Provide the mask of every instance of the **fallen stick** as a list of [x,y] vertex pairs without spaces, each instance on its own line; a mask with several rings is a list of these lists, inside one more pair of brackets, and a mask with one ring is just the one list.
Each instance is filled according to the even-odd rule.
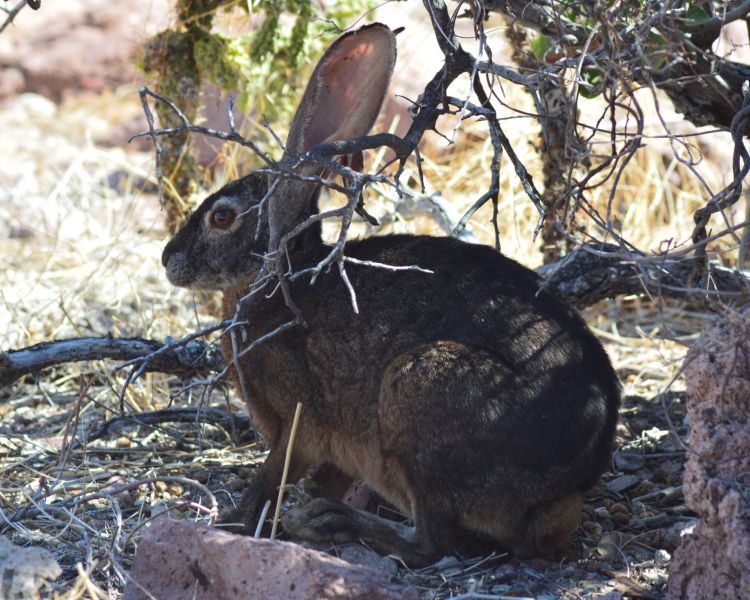
[[[162,342],[137,338],[86,337],[43,342],[23,349],[0,352],[0,386],[8,385],[25,375],[37,372],[45,368],[64,363],[107,359],[125,361],[145,357],[165,346]],[[225,367],[218,348],[195,339],[185,346],[162,353],[150,360],[146,370],[167,373],[185,377],[205,374]]]

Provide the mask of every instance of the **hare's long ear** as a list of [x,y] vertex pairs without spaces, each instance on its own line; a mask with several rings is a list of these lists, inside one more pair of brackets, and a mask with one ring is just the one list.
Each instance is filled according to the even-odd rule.
[[[375,122],[387,90],[396,59],[396,38],[389,28],[381,24],[372,24],[342,36],[327,50],[316,66],[293,120],[287,142],[287,155],[300,155],[315,145],[325,141],[350,140],[367,134]],[[282,177],[276,182],[275,191],[269,202],[269,254],[275,251],[282,236],[316,210],[314,201],[316,185]]]
[[311,147],[325,141],[353,139],[367,134],[376,120],[387,90],[396,59],[396,47],[395,36],[387,26],[380,24],[372,24],[346,34],[337,40],[325,53],[316,66],[294,118],[287,143],[287,152],[291,154],[301,154]]

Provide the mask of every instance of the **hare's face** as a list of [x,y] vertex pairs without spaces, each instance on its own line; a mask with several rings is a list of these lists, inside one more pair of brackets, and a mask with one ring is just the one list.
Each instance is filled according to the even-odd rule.
[[176,286],[205,290],[225,290],[238,284],[260,268],[263,254],[268,244],[268,235],[263,214],[261,228],[258,227],[259,205],[265,194],[267,185],[265,175],[253,173],[229,184],[207,198],[196,210],[165,248],[162,257],[169,281]]

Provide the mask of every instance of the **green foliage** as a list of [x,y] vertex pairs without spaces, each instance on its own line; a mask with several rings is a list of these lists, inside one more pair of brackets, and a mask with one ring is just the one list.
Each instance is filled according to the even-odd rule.
[[651,28],[645,47],[649,52],[651,56],[651,66],[657,70],[665,65],[669,51],[669,42],[666,37],[659,32],[656,28]]
[[687,20],[688,25],[692,26],[696,26],[701,25],[705,23],[711,19],[711,17],[704,7],[696,5],[692,5],[687,11],[685,16]]
[[228,37],[216,33],[201,35],[195,42],[193,52],[196,64],[202,80],[213,83],[224,90],[232,90],[241,85],[241,73],[248,63],[248,57],[246,48],[241,39]]
[[[154,36],[144,44],[138,61],[140,68],[155,78],[157,91],[177,104],[188,119],[194,122],[200,117],[200,88],[205,84],[216,85],[226,92],[240,90],[237,106],[243,111],[266,117],[283,138],[291,118],[298,94],[304,87],[308,67],[334,37],[374,6],[376,0],[337,0],[315,3],[311,0],[208,0],[175,0],[176,26]],[[189,197],[199,177],[196,163],[189,148],[189,135],[179,134],[162,140],[163,149],[162,164],[173,202],[167,205],[169,227],[173,229],[185,213],[184,199]],[[250,14],[256,27],[248,33],[236,37],[214,31],[214,17],[220,9]],[[179,120],[165,105],[157,104],[155,108],[161,124],[168,127],[180,126]],[[259,128],[251,134],[261,146],[273,144],[272,137],[266,129]]]
[[[309,74],[308,65],[312,65],[331,39],[374,6],[375,0],[336,0],[319,4],[309,0],[251,0],[241,5],[261,25],[252,32],[233,37],[217,34],[204,27],[191,29],[191,34],[194,38],[193,56],[201,81],[217,85],[225,91],[239,90],[240,94],[236,101],[240,110],[265,116],[276,130],[283,132],[291,120],[297,98]],[[252,136],[268,136],[267,140],[257,139],[261,144],[272,142],[267,131],[259,129]],[[215,6],[220,3],[203,2]]]
[[545,56],[552,46],[552,41],[550,37],[546,35],[538,35],[531,40],[530,45],[532,53],[538,61],[544,61]]
[[313,62],[339,30],[348,26],[375,4],[373,0],[339,0],[323,3],[322,7],[309,0],[251,0],[250,9],[253,14],[262,13],[266,18],[259,30],[249,36],[249,59],[240,67],[240,78],[243,83],[239,105],[245,109],[253,107],[274,123],[290,118],[298,92],[303,88],[305,76],[309,75],[306,67]]
[[604,77],[601,69],[595,68],[588,68],[583,70],[581,74],[588,86],[582,85],[578,88],[580,95],[586,98],[594,98],[601,94],[603,81]]

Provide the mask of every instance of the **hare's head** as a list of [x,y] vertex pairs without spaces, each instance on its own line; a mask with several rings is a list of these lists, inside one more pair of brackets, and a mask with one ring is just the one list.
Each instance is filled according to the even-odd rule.
[[[207,198],[165,248],[162,258],[170,283],[182,287],[226,290],[245,280],[260,268],[264,252],[275,252],[282,237],[316,210],[317,186],[294,178],[279,178],[260,212],[258,206],[269,188],[267,176],[255,173],[229,184]],[[372,24],[341,36],[326,52],[314,70],[291,125],[284,158],[302,155],[314,146],[328,141],[351,140],[367,134],[375,121],[386,93],[395,62],[396,48],[394,33],[383,24]],[[314,165],[301,170],[305,174],[319,175],[324,170]]]
[[164,249],[162,259],[169,281],[176,286],[205,290],[222,290],[232,287],[260,268],[263,254],[268,247],[268,232],[266,227],[257,227],[259,206],[267,190],[267,178],[264,174],[252,173],[225,186],[204,200],[186,223]]

